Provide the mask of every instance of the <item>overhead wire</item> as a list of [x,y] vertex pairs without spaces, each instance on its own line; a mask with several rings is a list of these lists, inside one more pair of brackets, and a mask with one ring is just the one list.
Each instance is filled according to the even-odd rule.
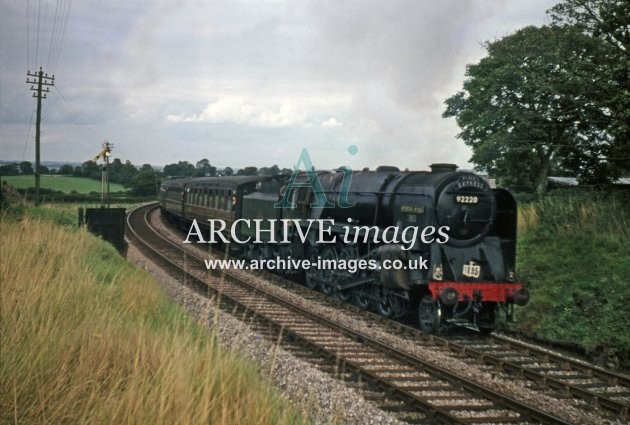
[[27,70],[30,70],[30,0],[27,0],[25,4],[26,4],[26,66]]
[[63,8],[60,16],[62,21],[63,21],[60,32],[59,30],[55,50],[55,54],[53,55],[53,59],[51,71],[54,74],[60,57],[65,37],[67,30],[70,12],[71,8],[72,0],[68,0],[62,4]]
[[28,147],[33,120],[36,108],[35,109],[35,105],[32,110],[30,121],[28,126],[28,130],[21,159],[25,161],[27,147]]
[[65,96],[64,91],[57,83],[56,87],[56,91],[60,96],[63,101],[66,105],[71,114],[70,119],[75,123],[76,127],[83,137],[90,139],[94,138],[95,139],[99,138],[97,131],[90,125],[85,122],[77,112],[66,95]]
[[[52,76],[55,71],[60,58],[67,30],[72,3],[72,0],[55,0],[54,11],[49,1],[44,0],[45,4],[42,7],[42,0],[25,1],[26,9],[26,69],[35,72],[46,64],[46,72]],[[48,46],[47,53],[44,45]]]
[[39,57],[39,37],[40,33],[41,13],[41,0],[38,0],[36,16],[37,18],[35,46],[35,52],[34,61],[36,67]]
[[57,25],[59,17],[59,0],[55,1],[55,10],[53,20],[52,32],[50,37],[50,41],[46,69],[50,69],[51,60],[53,49],[53,45],[55,40],[57,29]]

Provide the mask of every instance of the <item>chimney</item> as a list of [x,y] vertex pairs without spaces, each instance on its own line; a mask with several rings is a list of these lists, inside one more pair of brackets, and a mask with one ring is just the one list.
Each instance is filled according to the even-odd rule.
[[431,171],[433,173],[434,173],[455,172],[458,167],[457,165],[448,163],[435,163],[430,165]]

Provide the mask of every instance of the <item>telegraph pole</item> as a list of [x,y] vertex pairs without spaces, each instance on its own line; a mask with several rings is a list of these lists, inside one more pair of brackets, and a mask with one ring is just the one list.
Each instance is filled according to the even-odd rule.
[[[48,86],[54,86],[54,75],[49,76],[43,72],[42,67],[41,66],[39,71],[35,73],[27,72],[26,84],[37,84],[37,88],[31,85],[30,90],[34,91],[33,97],[37,98],[36,134],[36,147],[35,170],[35,205],[40,206],[40,135],[41,113],[41,99],[46,99],[46,95],[49,91]],[[27,77],[35,77],[32,80]]]

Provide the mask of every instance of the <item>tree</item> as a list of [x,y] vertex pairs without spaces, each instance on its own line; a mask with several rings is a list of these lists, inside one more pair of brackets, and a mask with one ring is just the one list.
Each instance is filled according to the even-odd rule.
[[246,167],[238,170],[237,175],[241,176],[253,176],[257,175],[257,171],[258,171],[257,167],[249,166],[251,167]]
[[17,163],[10,163],[6,164],[0,165],[0,175],[8,176],[12,175],[16,175],[19,174],[19,168]]
[[[611,148],[612,140],[606,129],[608,123],[607,110],[596,101],[612,88],[608,80],[596,73],[603,56],[601,43],[575,27],[544,26],[540,27],[527,27],[497,41],[486,43],[488,55],[477,64],[468,65],[463,90],[446,100],[447,107],[443,117],[455,117],[462,131],[458,136],[473,149],[472,161],[477,164],[476,168],[498,177],[503,184],[531,186],[543,192],[546,188],[547,177],[551,167],[565,167],[586,180],[593,176],[610,175],[607,163],[598,160]],[[593,92],[594,85],[600,85],[600,90]]]
[[[630,3],[626,0],[563,0],[548,11],[553,23],[558,26],[567,25],[575,26],[593,37],[601,41],[606,50],[605,59],[600,65],[597,71],[598,75],[605,76],[614,88],[606,92],[598,101],[603,108],[607,108],[609,112],[609,126],[607,130],[613,140],[606,159],[610,162],[614,177],[630,172]],[[599,91],[602,87],[596,87]]]
[[143,165],[137,174],[132,177],[130,182],[125,185],[125,187],[130,188],[133,195],[144,196],[157,196],[161,180],[159,174],[148,164],[143,164]]
[[73,165],[65,164],[59,168],[59,174],[64,175],[72,175],[74,171],[74,168],[71,166]]
[[216,171],[217,171],[216,167],[210,165],[209,160],[204,158],[196,163],[195,170],[196,168],[195,175],[200,177],[209,176],[213,177],[216,176]]
[[294,171],[288,168],[284,168],[280,170],[279,171],[278,175],[284,175],[288,176],[292,175],[293,172]]
[[81,177],[87,177],[92,179],[101,180],[101,169],[95,161],[85,161],[81,166]]
[[228,166],[229,167],[225,167],[225,168],[222,172],[223,175],[228,176],[232,176],[234,173],[232,168]]
[[548,13],[556,25],[568,24],[578,26],[594,36],[602,39],[622,54],[627,55],[630,50],[630,4],[625,0],[564,0],[550,9]]
[[280,168],[276,165],[271,166],[273,167],[262,167],[258,170],[258,174],[264,176],[275,176],[279,174],[280,172]]
[[19,165],[20,173],[23,174],[33,174],[34,172],[31,162],[27,161],[22,161]]
[[164,175],[174,177],[190,177],[194,176],[196,171],[195,166],[191,164],[186,161],[179,161],[177,164],[173,163],[174,164],[169,164],[165,166],[163,171]]
[[121,172],[123,167],[122,161],[117,157],[110,162],[109,167],[109,178],[110,182],[119,183],[124,184],[123,180],[124,178]]
[[110,181],[124,185],[130,183],[133,177],[139,173],[138,169],[128,160],[123,164],[119,158],[115,158],[110,164]]

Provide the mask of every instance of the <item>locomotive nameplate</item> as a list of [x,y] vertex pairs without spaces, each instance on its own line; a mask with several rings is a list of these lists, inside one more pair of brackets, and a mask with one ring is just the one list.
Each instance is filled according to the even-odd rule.
[[403,213],[420,214],[424,214],[425,212],[425,208],[424,206],[420,206],[402,205],[399,212]]
[[456,184],[454,188],[456,190],[466,187],[471,187],[480,189],[485,190],[487,189],[487,183],[481,177],[474,175],[466,174],[459,177]]

